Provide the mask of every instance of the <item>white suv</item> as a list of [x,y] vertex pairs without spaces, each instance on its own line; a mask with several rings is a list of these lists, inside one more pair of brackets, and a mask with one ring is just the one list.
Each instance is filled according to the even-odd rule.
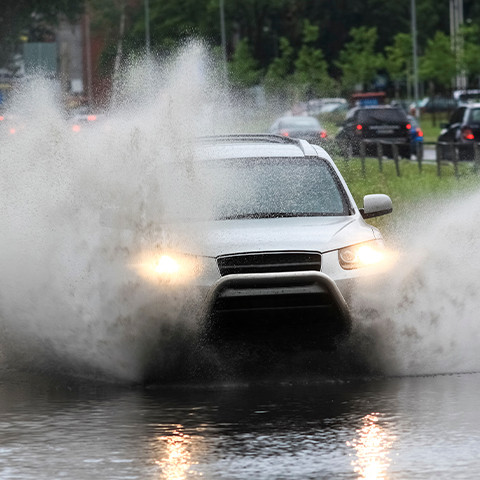
[[156,253],[152,263],[142,262],[143,268],[150,275],[169,285],[186,282],[188,292],[196,292],[195,297],[202,310],[202,323],[207,339],[223,341],[233,340],[306,345],[322,348],[330,346],[339,337],[349,332],[351,325],[349,298],[356,279],[374,272],[374,266],[384,260],[384,246],[382,236],[376,228],[366,223],[364,219],[392,212],[392,203],[388,196],[380,194],[364,196],[364,207],[359,209],[337,167],[324,149],[306,141],[273,135],[226,135],[204,138],[196,145],[190,170],[192,177],[208,194],[208,209],[197,201],[198,212],[208,210],[209,214],[186,222],[174,221],[176,233],[184,238],[181,249],[171,246]]

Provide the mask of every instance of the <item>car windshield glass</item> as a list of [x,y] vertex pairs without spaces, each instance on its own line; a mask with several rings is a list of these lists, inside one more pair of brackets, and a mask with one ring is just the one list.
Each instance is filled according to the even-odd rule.
[[359,110],[358,115],[358,119],[360,123],[371,123],[375,122],[382,123],[393,123],[406,122],[406,116],[400,109],[371,109]]
[[480,125],[480,109],[472,109],[470,113],[470,118],[471,118],[470,122],[473,123],[479,123]]
[[[233,159],[211,160],[195,163],[187,181],[189,190],[192,194],[180,203],[172,204],[168,214],[179,218],[201,219],[205,217],[217,219],[290,217],[299,216],[342,216],[350,213],[345,194],[336,174],[326,162],[320,159],[284,158],[250,158],[248,159]],[[177,168],[173,175],[183,177],[183,173]],[[177,178],[179,182],[186,179]]]

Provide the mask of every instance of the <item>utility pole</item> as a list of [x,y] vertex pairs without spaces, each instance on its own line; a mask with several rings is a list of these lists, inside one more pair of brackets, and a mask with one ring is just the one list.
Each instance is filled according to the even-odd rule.
[[220,20],[221,37],[221,41],[223,57],[223,65],[225,80],[227,77],[227,62],[226,39],[225,27],[224,4],[224,0],[219,0]]
[[419,103],[418,80],[418,63],[417,40],[416,12],[416,0],[411,0],[411,23],[412,41],[412,45],[413,53],[412,51],[413,63],[413,81],[414,95],[415,113],[415,117],[418,118],[419,116],[418,101]]
[[148,57],[150,54],[150,25],[149,4],[149,0],[144,0],[145,14],[145,39],[146,53]]
[[463,50],[463,37],[460,30],[464,22],[463,7],[463,0],[450,0],[449,4],[450,8],[450,26],[451,48],[455,55],[457,68],[457,73],[455,81],[455,85],[456,89],[466,89],[466,77],[464,72],[460,71],[460,60]]

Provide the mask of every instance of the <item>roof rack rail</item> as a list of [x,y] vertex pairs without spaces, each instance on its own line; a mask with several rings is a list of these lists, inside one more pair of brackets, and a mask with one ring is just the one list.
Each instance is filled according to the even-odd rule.
[[302,139],[287,137],[276,134],[266,134],[263,133],[259,134],[228,134],[205,136],[200,137],[201,140],[220,142],[265,142],[295,145],[301,149],[304,154],[309,154],[306,150],[310,150],[308,142]]

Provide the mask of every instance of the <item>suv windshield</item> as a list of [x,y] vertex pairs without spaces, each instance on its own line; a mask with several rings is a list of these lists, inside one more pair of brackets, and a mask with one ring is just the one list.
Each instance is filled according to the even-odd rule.
[[358,123],[372,123],[376,122],[381,123],[407,123],[406,115],[403,111],[399,109],[389,108],[383,109],[364,109],[358,111]]
[[350,213],[345,193],[334,171],[322,159],[286,158],[251,158],[247,159],[229,159],[195,162],[189,181],[195,194],[188,200],[191,204],[187,211],[178,212],[183,217],[187,214],[188,218],[196,217],[198,213],[208,211],[208,217],[218,219],[245,218],[267,218],[305,216],[342,216]]

